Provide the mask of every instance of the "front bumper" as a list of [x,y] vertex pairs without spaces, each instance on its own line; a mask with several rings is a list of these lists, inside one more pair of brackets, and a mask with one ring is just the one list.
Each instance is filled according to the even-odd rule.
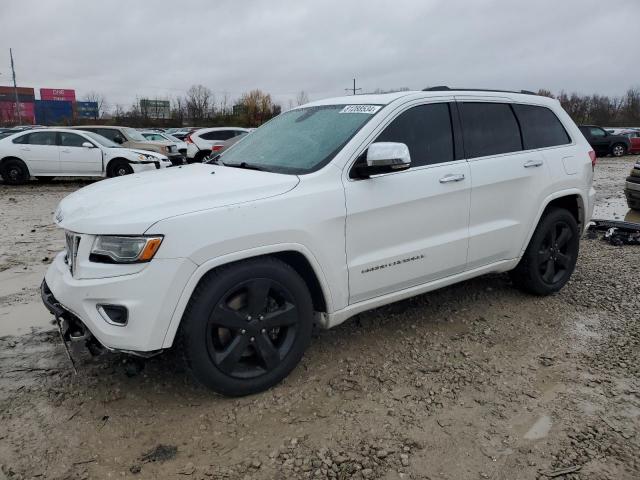
[[[64,259],[65,253],[61,252],[55,258],[46,273],[42,293],[43,301],[46,307],[55,315],[63,317],[70,315],[78,319],[95,338],[100,343],[109,349],[136,352],[149,352],[162,349],[165,335],[170,323],[175,307],[188,280],[197,267],[194,263],[185,258],[173,259],[155,259],[147,264],[142,270],[136,273],[95,279],[77,279],[72,276]],[[98,307],[105,304],[126,307],[128,314],[128,322],[124,326],[108,323],[101,314]]]

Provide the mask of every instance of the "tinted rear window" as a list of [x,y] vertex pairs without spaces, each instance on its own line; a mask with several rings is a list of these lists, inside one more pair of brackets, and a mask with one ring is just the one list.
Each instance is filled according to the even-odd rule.
[[549,109],[545,107],[526,105],[514,104],[513,107],[520,123],[522,133],[524,149],[532,149],[548,147],[569,144],[571,140],[565,129],[555,114]]
[[473,102],[463,102],[461,106],[461,114],[463,129],[464,143],[467,157],[472,158],[513,152],[522,150],[522,143],[518,123],[509,104]]
[[205,133],[200,135],[201,138],[207,140],[227,140],[231,138],[235,135],[235,131],[231,130],[220,130],[218,131],[213,131]]

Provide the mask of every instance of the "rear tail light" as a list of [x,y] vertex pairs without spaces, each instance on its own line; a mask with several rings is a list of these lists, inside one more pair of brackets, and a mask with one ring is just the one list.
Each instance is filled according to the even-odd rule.
[[216,152],[222,150],[223,146],[224,145],[213,145],[211,150],[213,151],[211,152]]
[[595,151],[591,150],[590,152],[589,150],[589,156],[591,160],[592,168],[594,171],[597,160],[597,159]]
[[191,138],[191,134],[190,134],[186,136],[184,140],[186,143],[190,143],[192,144],[194,143],[192,139]]

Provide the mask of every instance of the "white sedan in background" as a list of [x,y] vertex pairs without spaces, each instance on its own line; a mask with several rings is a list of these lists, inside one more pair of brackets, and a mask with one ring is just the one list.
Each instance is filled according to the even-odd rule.
[[235,127],[218,127],[214,128],[206,128],[200,129],[192,133],[185,138],[187,145],[187,163],[202,162],[213,152],[215,153],[214,145],[222,147],[225,142],[237,136],[245,134],[251,131],[251,129]]
[[172,164],[167,157],[155,152],[124,148],[101,135],[90,132],[58,128],[50,128],[25,131],[0,139],[0,175],[6,184],[23,184],[33,176],[45,182],[55,177],[64,176],[115,177],[143,171],[164,168]]

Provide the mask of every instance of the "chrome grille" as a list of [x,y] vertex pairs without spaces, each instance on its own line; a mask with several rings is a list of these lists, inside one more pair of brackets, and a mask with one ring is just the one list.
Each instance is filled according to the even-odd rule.
[[74,275],[76,268],[77,257],[80,240],[80,236],[74,234],[70,232],[65,232],[66,248],[66,262],[69,267],[72,277]]

